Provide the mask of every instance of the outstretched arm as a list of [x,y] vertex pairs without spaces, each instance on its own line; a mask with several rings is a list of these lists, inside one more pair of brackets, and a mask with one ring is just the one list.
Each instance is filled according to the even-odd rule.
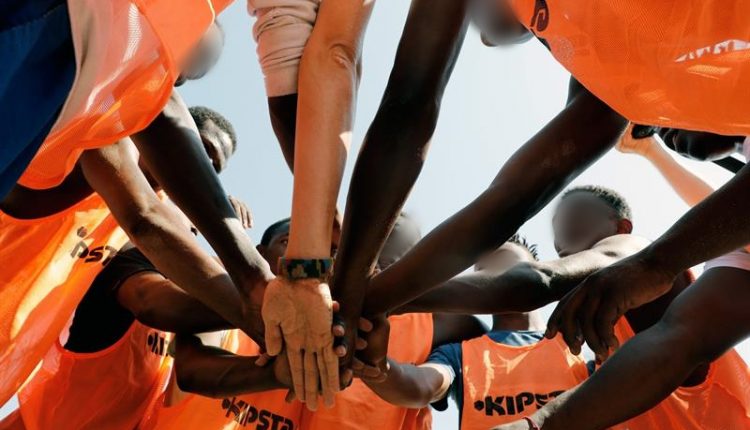
[[[457,277],[432,290],[399,309],[399,312],[447,312],[465,314],[490,314],[500,312],[525,312],[537,309],[561,298],[592,273],[621,259],[634,254],[649,244],[648,240],[629,234],[621,234],[604,239],[590,249],[556,260],[544,262],[521,263],[504,273],[498,274],[484,271]],[[399,298],[389,297],[394,302]],[[375,310],[383,312],[384,308],[379,308]],[[388,302],[384,306],[387,311]]]
[[388,369],[385,373],[385,379],[381,382],[370,381],[363,379],[367,386],[376,394],[384,400],[394,405],[406,408],[423,408],[445,397],[454,377],[446,365],[429,363],[418,365],[397,362],[388,358]]
[[367,308],[376,308],[378,303],[385,302],[398,306],[405,304],[469,266],[485,251],[497,248],[524,222],[542,208],[572,180],[614,145],[626,126],[625,120],[582,87],[573,85],[574,91],[567,106],[544,128],[508,160],[488,189],[465,208],[436,228],[399,261],[374,278],[370,286],[374,293],[368,296]]
[[107,147],[84,152],[79,161],[88,182],[104,199],[118,223],[134,243],[162,273],[194,297],[204,303],[234,325],[252,333],[259,323],[247,318],[243,308],[235,305],[243,302],[239,292],[221,265],[202,250],[183,222],[176,210],[159,200],[136,163],[137,154],[131,142],[127,139]]
[[277,380],[274,369],[271,365],[262,367],[255,364],[258,357],[238,356],[220,348],[204,345],[200,339],[193,335],[179,335],[176,339],[175,362],[177,384],[182,391],[192,392],[209,397],[218,398],[282,388],[287,388]]

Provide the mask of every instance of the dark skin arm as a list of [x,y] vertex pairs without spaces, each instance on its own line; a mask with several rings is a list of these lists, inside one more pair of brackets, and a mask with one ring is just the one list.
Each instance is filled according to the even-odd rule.
[[471,315],[459,315],[443,313],[433,313],[433,334],[431,350],[443,345],[451,343],[456,343],[481,336],[487,333],[487,327],[477,318]]
[[176,337],[175,368],[179,388],[184,391],[196,393],[207,397],[218,398],[283,388],[288,387],[279,381],[282,370],[281,366],[285,366],[286,357],[278,357],[272,366],[259,366],[255,363],[258,357],[238,356],[220,348],[204,345],[199,338],[193,335],[183,334]]
[[445,312],[469,314],[489,314],[501,312],[527,312],[537,309],[561,298],[588,276],[598,270],[635,253],[647,246],[649,242],[645,239],[629,234],[621,234],[604,239],[588,250],[555,260],[540,262],[521,263],[503,273],[483,271],[457,277],[432,290],[398,310],[402,312]]
[[294,145],[296,133],[296,122],[298,95],[295,94],[268,98],[268,103],[271,125],[278,140],[287,165],[293,172],[294,160]]
[[[232,328],[223,318],[159,273],[146,271],[130,276],[117,290],[117,298],[120,305],[132,312],[138,321],[148,326],[164,331],[179,333],[195,333],[222,330]],[[214,288],[208,284],[205,288]]]
[[370,312],[384,312],[383,303],[399,306],[405,304],[448,279],[475,262],[482,253],[497,248],[527,220],[541,209],[581,172],[614,146],[626,126],[627,121],[579,85],[571,85],[571,95],[568,105],[543,129],[515,153],[503,167],[489,188],[465,208],[436,228],[399,261],[373,279],[370,287],[374,293],[367,297],[366,309]]
[[341,302],[342,318],[348,326],[354,326],[362,308],[366,280],[406,198],[421,171],[427,148],[435,128],[444,91],[458,56],[468,26],[466,1],[446,0],[413,0],[397,52],[395,62],[380,107],[366,136],[355,167],[348,196],[341,244],[338,251],[336,269],[332,282],[332,291],[335,298]]
[[129,236],[131,240],[156,267],[176,284],[218,313],[235,326],[240,327],[252,333],[252,326],[241,306],[235,306],[243,301],[239,292],[221,265],[203,251],[182,220],[173,208],[159,200],[136,163],[135,147],[126,139],[108,147],[84,152],[79,161],[88,182],[104,199],[118,223]]
[[[175,91],[166,107],[147,128],[133,137],[135,143],[148,170],[176,204],[191,220],[215,250],[240,291],[247,318],[259,318],[262,289],[258,285],[263,285],[273,277],[267,264],[257,251],[246,234],[232,207],[213,167],[204,150],[194,122],[180,96]],[[253,335],[257,338],[261,332],[259,327]]]
[[16,184],[1,203],[0,207],[6,214],[19,219],[36,219],[52,215],[68,209],[86,198],[94,192],[86,181],[80,166],[76,166],[60,185],[54,188],[39,190],[29,188]]

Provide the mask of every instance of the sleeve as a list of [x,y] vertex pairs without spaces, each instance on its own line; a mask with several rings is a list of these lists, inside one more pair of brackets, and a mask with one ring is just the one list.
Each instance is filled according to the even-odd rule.
[[445,397],[437,401],[432,403],[432,407],[439,411],[445,411],[448,407],[448,397],[451,396],[456,400],[460,408],[460,402],[462,390],[462,364],[461,343],[453,343],[440,346],[433,351],[427,359],[427,363],[440,364],[450,368],[453,375],[453,381]]
[[268,97],[276,97],[297,93],[298,74],[300,61],[305,47],[313,29],[317,16],[320,0],[248,0],[248,11],[251,16],[255,16],[256,21],[253,27],[253,36],[257,44],[257,54],[259,63],[265,79],[266,92]]

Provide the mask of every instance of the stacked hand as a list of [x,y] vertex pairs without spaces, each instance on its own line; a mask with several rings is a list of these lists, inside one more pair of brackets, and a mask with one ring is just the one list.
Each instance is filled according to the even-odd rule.
[[352,369],[355,376],[362,379],[367,382],[381,382],[387,377],[388,365],[387,356],[390,328],[389,323],[385,315],[370,318],[369,322],[371,325],[369,332],[361,334],[366,348],[358,351],[352,363]]
[[640,139],[636,139],[632,137],[633,124],[630,124],[616,145],[617,150],[623,153],[632,153],[647,157],[649,153],[654,146],[658,146],[658,144],[653,137],[648,137]]
[[316,410],[319,388],[326,405],[332,407],[334,394],[340,390],[338,358],[333,347],[332,319],[333,305],[328,285],[316,279],[311,279],[291,281],[283,278],[275,278],[267,287],[263,303],[262,313],[264,322],[267,353],[272,356],[279,355],[284,347],[288,356],[294,391],[299,400],[306,403],[310,410]]
[[598,361],[608,358],[610,349],[619,347],[619,343],[614,334],[614,325],[624,313],[656,299],[670,290],[676,274],[648,262],[642,255],[638,254],[600,270],[589,277],[561,300],[550,318],[548,325],[547,337],[552,338],[560,331],[573,354],[579,354],[584,340],[597,356]]

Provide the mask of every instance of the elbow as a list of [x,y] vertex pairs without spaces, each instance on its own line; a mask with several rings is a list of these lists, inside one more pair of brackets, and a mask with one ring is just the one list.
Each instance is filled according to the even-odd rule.
[[340,76],[342,75],[351,79],[350,83],[353,84],[358,81],[361,69],[360,65],[359,50],[351,43],[336,41],[328,41],[324,43],[310,43],[305,49],[300,64],[300,80],[312,75],[313,79],[330,79],[332,74]]

